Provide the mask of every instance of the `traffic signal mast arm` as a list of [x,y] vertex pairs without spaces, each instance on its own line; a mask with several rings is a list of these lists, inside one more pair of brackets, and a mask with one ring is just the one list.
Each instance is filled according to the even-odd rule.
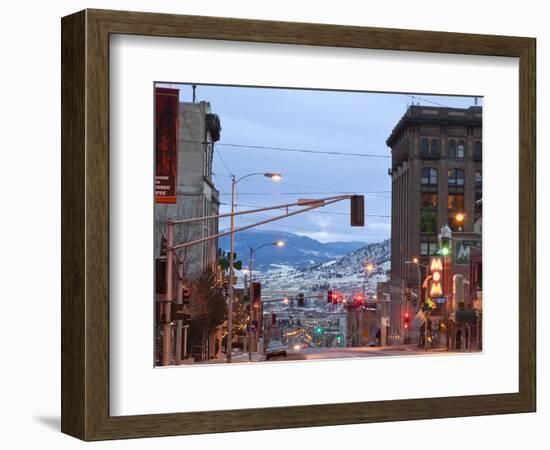
[[[304,204],[311,205],[296,211],[290,212],[271,218],[241,227],[233,230],[234,233],[278,220],[332,204],[343,200],[350,199],[353,195],[342,195],[340,196],[330,197],[322,199],[313,199]],[[231,230],[220,233],[192,241],[174,245],[167,244],[169,249],[174,250],[191,246],[210,240],[215,239],[232,234]],[[276,209],[287,208],[293,206],[304,206],[303,202],[297,202],[288,204],[272,206],[253,210],[237,212],[232,215],[237,215],[248,214]],[[202,220],[206,220],[231,216],[231,212],[225,214],[188,219],[172,221],[168,220],[168,225],[182,224]]]
[[[276,209],[282,209],[295,206],[313,205],[314,204],[318,206],[325,206],[324,203],[333,200],[339,200],[350,199],[353,195],[339,195],[320,199],[298,200],[297,202],[277,205],[237,212],[233,213],[234,216],[266,211]],[[191,223],[197,221],[208,220],[218,218],[230,217],[232,213],[221,214],[208,216],[190,218],[188,219],[170,220],[170,223],[175,224],[182,224]]]

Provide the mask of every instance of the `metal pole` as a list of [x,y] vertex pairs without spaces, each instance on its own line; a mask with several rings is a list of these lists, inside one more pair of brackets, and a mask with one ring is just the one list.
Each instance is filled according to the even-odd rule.
[[[243,231],[254,227],[272,222],[306,212],[307,212],[320,207],[329,205],[345,199],[335,199],[337,200],[326,201],[323,205],[313,206],[294,211],[281,215],[250,224],[231,230],[191,241],[174,245],[174,250],[198,244],[210,240],[233,234],[237,232]],[[239,213],[237,213],[231,216],[232,218]],[[265,208],[262,210],[267,210],[270,208]],[[201,218],[199,219],[203,220],[206,218]]]
[[249,298],[249,309],[250,307],[249,316],[249,361],[252,361],[252,331],[253,311],[254,313],[253,304],[253,283],[252,285],[253,279],[252,275],[253,253],[253,249],[251,246],[250,248],[249,271],[250,275]]
[[188,326],[187,324],[184,328],[183,345],[183,359],[187,359],[187,340],[188,330]]
[[[181,358],[182,350],[182,320],[176,320],[176,332],[175,355],[175,365],[181,365],[182,361],[182,356]],[[183,262],[180,261],[177,265],[178,269],[177,291],[176,298],[176,304],[183,304]]]
[[166,271],[166,306],[163,327],[163,343],[162,366],[168,366],[171,362],[171,302],[173,301],[172,290],[173,250],[172,246],[173,244],[173,224],[168,220],[167,225]]
[[[417,262],[418,283],[418,295],[417,299],[418,305],[419,307],[422,303],[422,288],[421,271],[420,266]],[[420,338],[420,334],[417,330],[418,338]]]
[[234,292],[233,287],[234,265],[234,226],[235,192],[236,182],[234,174],[232,176],[232,185],[231,208],[231,217],[230,221],[231,225],[230,242],[230,268],[228,290],[228,330],[226,350],[227,363],[231,363],[232,352],[232,348],[233,304],[233,296]]
[[428,334],[428,328],[429,314],[427,310],[426,309],[425,316],[425,326],[424,339],[424,343],[425,351],[428,351],[428,338],[427,340]]

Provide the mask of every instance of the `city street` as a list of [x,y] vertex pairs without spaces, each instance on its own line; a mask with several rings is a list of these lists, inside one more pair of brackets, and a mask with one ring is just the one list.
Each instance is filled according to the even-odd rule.
[[425,355],[429,353],[436,353],[440,354],[447,353],[455,353],[440,349],[431,349],[427,352],[415,345],[407,346],[404,345],[400,346],[370,347],[325,348],[306,348],[298,350],[293,350],[289,349],[286,357],[282,356],[271,357],[269,361],[284,360],[309,360],[320,359],[343,358],[372,357],[399,356]]

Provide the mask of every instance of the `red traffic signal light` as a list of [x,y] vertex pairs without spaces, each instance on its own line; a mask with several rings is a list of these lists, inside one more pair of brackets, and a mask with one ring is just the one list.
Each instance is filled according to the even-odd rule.
[[406,325],[407,328],[408,326],[409,321],[410,323],[410,314],[409,312],[405,312],[404,317],[403,315],[403,320]]

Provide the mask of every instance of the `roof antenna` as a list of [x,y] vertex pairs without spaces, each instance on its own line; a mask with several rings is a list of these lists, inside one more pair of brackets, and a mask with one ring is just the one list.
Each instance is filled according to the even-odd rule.
[[474,97],[474,105],[477,106],[478,106],[478,97]]
[[196,84],[193,84],[192,87],[192,102],[195,103],[196,103]]

